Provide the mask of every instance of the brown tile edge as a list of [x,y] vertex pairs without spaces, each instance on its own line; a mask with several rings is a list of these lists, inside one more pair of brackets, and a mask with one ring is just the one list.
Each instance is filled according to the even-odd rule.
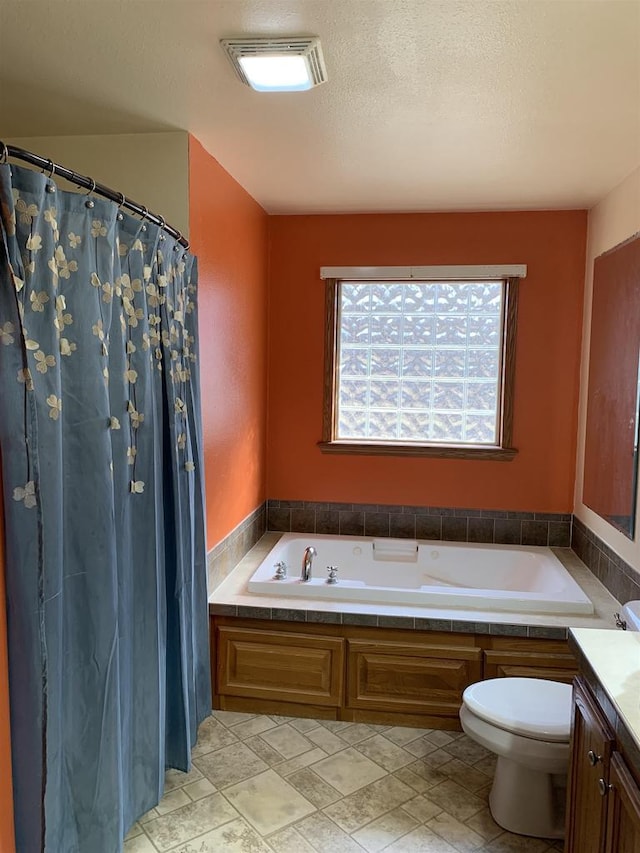
[[549,627],[477,622],[472,621],[351,613],[345,612],[304,610],[292,608],[270,608],[266,607],[209,603],[209,613],[213,616],[227,616],[268,621],[284,621],[292,623],[292,627],[297,623],[303,622],[400,629],[426,631],[441,631],[457,633],[480,633],[489,635],[523,637],[563,640],[568,637],[568,628],[549,626]]
[[617,600],[623,603],[632,600],[640,599],[640,574],[629,565],[580,520],[574,516],[572,525],[571,548],[593,574]]

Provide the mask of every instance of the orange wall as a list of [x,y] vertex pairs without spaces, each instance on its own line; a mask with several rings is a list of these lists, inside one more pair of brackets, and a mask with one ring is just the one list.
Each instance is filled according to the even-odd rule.
[[[285,499],[571,512],[574,484],[581,329],[587,211],[277,216],[269,217],[270,258],[269,279],[269,360],[268,497]],[[526,263],[529,274],[520,286],[513,445],[520,450],[514,462],[322,455],[316,445],[322,430],[324,289],[319,277],[320,266],[465,264]]]
[[190,236],[192,251],[198,256],[199,288],[200,364],[207,502],[207,548],[211,549],[265,499],[267,261],[267,217],[264,211],[200,144],[193,136],[189,139]]
[[9,718],[9,699],[6,622],[5,576],[2,522],[3,512],[1,495],[0,498],[0,853],[11,853],[15,851],[13,821],[12,775]]

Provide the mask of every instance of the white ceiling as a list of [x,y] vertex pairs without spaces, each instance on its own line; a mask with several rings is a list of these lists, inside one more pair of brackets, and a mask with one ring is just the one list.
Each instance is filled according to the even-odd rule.
[[[270,213],[590,207],[640,164],[640,0],[297,0],[0,0],[0,137],[189,130]],[[330,80],[308,93],[258,94],[239,82],[217,41],[230,35],[320,35]]]

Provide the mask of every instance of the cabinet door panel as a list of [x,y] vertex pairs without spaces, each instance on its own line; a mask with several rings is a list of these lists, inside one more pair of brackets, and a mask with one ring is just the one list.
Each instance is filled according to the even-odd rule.
[[217,692],[222,695],[260,698],[318,705],[338,706],[342,703],[343,640],[338,638],[266,631],[254,629],[237,629],[219,626],[217,639],[218,649]]
[[568,784],[568,795],[566,853],[601,853],[604,849],[609,765],[614,739],[607,723],[587,688],[577,679],[574,685],[574,701],[571,740],[571,754]]
[[368,708],[383,711],[394,711],[430,714],[457,717],[464,688],[481,678],[481,650],[471,647],[461,648],[440,646],[432,648],[425,646],[361,642],[353,640],[349,642],[348,664],[348,706],[352,708]]
[[614,752],[611,760],[609,780],[607,822],[607,842],[606,849],[607,853],[640,853],[640,790],[630,773],[620,753]]

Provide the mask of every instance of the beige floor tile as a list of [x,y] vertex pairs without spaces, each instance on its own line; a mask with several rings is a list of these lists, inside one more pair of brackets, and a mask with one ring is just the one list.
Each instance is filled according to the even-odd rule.
[[164,790],[165,794],[202,778],[202,774],[198,768],[193,766],[189,772],[184,772],[177,770],[168,770],[165,774],[165,780]]
[[402,805],[402,808],[415,818],[419,823],[425,823],[431,819],[436,815],[442,812],[442,808],[424,795],[418,795]]
[[465,735],[464,736],[442,747],[450,755],[459,759],[468,764],[473,764],[491,755],[491,752]]
[[166,793],[156,807],[156,809],[159,815],[167,814],[182,806],[187,805],[191,800],[181,788]]
[[157,853],[156,849],[152,843],[146,835],[142,834],[128,840],[125,839],[123,849],[123,853]]
[[288,782],[317,808],[323,808],[340,799],[342,795],[334,788],[326,782],[310,768],[304,768],[293,773],[286,777]]
[[184,786],[183,790],[187,793],[191,800],[196,801],[212,794],[215,793],[215,787],[207,778],[202,778],[188,785]]
[[258,715],[249,713],[213,710],[212,715],[218,720],[226,726],[232,726],[242,722],[245,722],[256,717]]
[[385,853],[459,853],[450,844],[427,828],[428,827],[421,826],[394,842],[385,849]]
[[418,728],[393,726],[385,732],[385,736],[394,743],[400,746],[402,746],[425,735],[425,730]]
[[413,790],[392,776],[385,777],[347,796],[322,810],[331,819],[346,832],[352,833],[391,810],[396,808],[413,798]]
[[238,741],[237,737],[229,730],[216,718],[210,717],[201,725],[198,731],[198,737],[197,742],[192,751],[192,757],[194,758],[207,753],[227,746]]
[[306,736],[309,740],[328,754],[333,754],[347,747],[347,743],[338,736],[326,728],[323,725],[318,728],[306,734]]
[[[432,782],[417,774],[410,767],[404,767],[394,772],[394,776],[412,787],[417,793],[422,794],[429,790],[430,787],[434,787]],[[438,781],[444,781],[445,776]]]
[[349,794],[387,775],[383,769],[354,748],[349,748],[340,752],[321,760],[313,765],[313,770],[331,785],[344,795]]
[[316,853],[315,849],[309,844],[296,829],[292,827],[288,827],[270,836],[266,839],[275,853]]
[[354,841],[324,814],[318,812],[299,822],[295,828],[314,849],[318,853],[362,853],[363,848]]
[[466,824],[483,837],[486,841],[490,841],[500,835],[504,831],[494,820],[488,807],[485,807],[466,821]]
[[356,723],[352,724],[348,724],[347,727],[336,732],[342,740],[351,745],[354,745],[370,737],[375,734],[372,728],[366,724],[361,724]]
[[491,853],[545,853],[549,846],[549,842],[545,840],[539,839],[503,832],[503,834],[490,842],[490,847]]
[[497,755],[490,754],[473,765],[475,769],[480,771],[492,779],[493,779],[497,762]]
[[318,728],[320,724],[318,721],[312,719],[300,718],[296,718],[291,721],[291,725],[298,731],[302,733],[306,733]]
[[388,740],[383,734],[377,734],[357,744],[356,748],[362,753],[388,771],[392,772],[411,763],[415,760],[413,756],[408,753],[401,747]]
[[291,723],[296,718],[288,716],[269,714],[268,716],[278,725],[287,723]]
[[243,743],[238,742],[229,746],[211,753],[206,754],[195,759],[198,767],[207,778],[218,788],[233,784],[257,774],[267,769],[268,765],[263,761]]
[[403,745],[404,749],[416,758],[421,758],[437,750],[439,747],[425,736],[404,744]]
[[172,849],[171,853],[273,853],[273,851],[243,819],[236,819],[202,835],[192,841]]
[[232,728],[233,734],[242,740],[244,740],[255,735],[259,735],[268,730],[276,728],[276,723],[270,717],[263,715],[235,725]]
[[283,759],[290,759],[313,748],[314,744],[289,724],[284,724],[275,729],[265,732],[261,735],[261,739],[274,749],[278,751]]
[[428,793],[429,798],[450,814],[462,821],[466,820],[486,806],[486,802],[465,789],[453,780],[448,780],[430,789]]
[[169,814],[154,819],[145,824],[144,829],[158,849],[162,853],[201,835],[225,823],[238,817],[238,813],[221,794],[217,793],[198,801],[191,803]]
[[354,839],[370,853],[377,853],[389,844],[416,828],[418,824],[412,817],[402,810],[398,809],[387,813],[351,835]]
[[292,773],[305,767],[312,765],[316,762],[327,757],[327,753],[319,748],[316,748],[309,751],[280,764],[273,766],[280,776],[286,777]]
[[474,853],[484,847],[485,841],[483,837],[448,813],[444,811],[427,822],[427,827],[450,843],[461,853]]
[[455,758],[438,768],[440,772],[453,779],[468,790],[477,793],[492,783],[487,775],[467,764]]
[[438,730],[431,730],[424,736],[438,747],[440,747],[453,742],[456,738],[453,733],[450,733],[446,731]]
[[282,778],[271,769],[265,772],[225,789],[224,795],[243,817],[262,835],[271,834],[310,814],[316,810],[314,806]]
[[269,766],[273,766],[283,761],[283,756],[275,749],[263,740],[261,736],[255,735],[245,740],[244,743],[248,747]]
[[428,790],[445,781],[449,778],[439,767],[428,766],[425,762],[423,758],[403,768],[422,778],[425,787],[424,790]]

